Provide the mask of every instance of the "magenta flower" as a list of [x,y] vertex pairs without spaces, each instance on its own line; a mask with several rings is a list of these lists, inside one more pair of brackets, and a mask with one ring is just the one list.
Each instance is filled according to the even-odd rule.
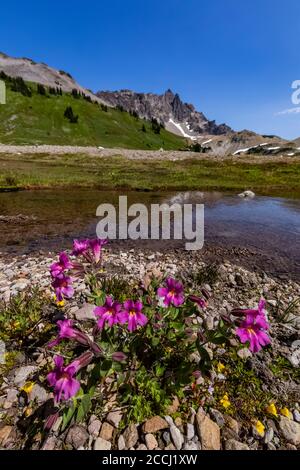
[[88,239],[80,240],[75,239],[73,242],[73,248],[72,255],[76,256],[83,255],[88,251],[89,247],[89,241]]
[[104,327],[106,322],[108,323],[109,327],[111,327],[119,322],[119,320],[118,316],[120,312],[121,308],[121,304],[115,301],[109,296],[107,296],[106,299],[105,303],[103,306],[97,307],[94,309],[94,313],[98,318],[97,324],[101,330]]
[[68,255],[64,252],[61,252],[59,256],[59,262],[53,263],[50,267],[50,272],[52,277],[55,278],[63,274],[65,270],[72,269],[73,265],[69,259]]
[[108,243],[106,239],[93,239],[89,241],[89,247],[91,250],[93,254],[94,261],[97,263],[99,262],[101,258],[101,254],[102,246]]
[[199,297],[195,295],[189,295],[189,299],[193,302],[196,303],[199,307],[203,309],[206,308],[207,304],[207,301],[203,298]]
[[131,332],[137,329],[138,325],[143,326],[147,324],[148,320],[146,316],[142,312],[143,304],[139,301],[134,302],[133,300],[126,300],[124,303],[123,309],[118,316],[120,323],[124,324],[124,323],[128,322],[128,330]]
[[259,351],[262,347],[272,343],[268,335],[265,330],[269,329],[269,325],[266,319],[265,314],[264,305],[265,307],[265,300],[261,299],[258,306],[258,309],[245,309],[243,314],[246,314],[246,318],[242,322],[237,330],[236,328],[236,333],[242,343],[249,341],[250,345],[249,348],[251,352],[255,353]]
[[75,361],[66,367],[62,366],[64,362],[62,356],[54,356],[55,369],[47,375],[47,379],[50,385],[50,386],[54,387],[54,391],[55,401],[58,402],[62,400],[67,400],[76,395],[80,387],[79,381],[73,378],[79,369],[79,365],[78,361]]
[[56,297],[58,301],[62,301],[64,297],[68,298],[72,297],[74,293],[74,289],[72,286],[72,279],[68,276],[66,276],[63,274],[58,277],[55,277],[52,283],[53,288],[55,289]]
[[48,347],[51,348],[54,346],[58,345],[63,339],[72,339],[82,344],[87,345],[89,344],[89,338],[83,333],[77,329],[73,327],[73,321],[71,320],[60,320],[56,322],[59,329],[59,332],[56,339],[53,340],[48,343]]
[[165,306],[169,306],[172,304],[177,307],[183,304],[184,300],[183,287],[182,283],[172,278],[167,278],[165,282],[166,287],[160,287],[157,292],[158,296],[162,298]]

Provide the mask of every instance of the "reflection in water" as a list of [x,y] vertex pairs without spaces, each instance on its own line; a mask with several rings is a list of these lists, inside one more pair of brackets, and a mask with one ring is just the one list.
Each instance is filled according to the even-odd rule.
[[[205,204],[205,245],[216,243],[221,246],[233,246],[254,248],[267,255],[276,255],[299,268],[300,256],[299,236],[300,232],[300,200],[268,197],[256,197],[252,199],[242,199],[235,195],[225,195],[217,191],[211,192],[150,193],[144,192],[128,192],[128,205],[135,203],[142,203],[148,206],[152,203]],[[95,236],[95,228],[98,220],[94,215],[99,204],[107,202],[118,206],[119,193],[93,190],[77,189],[75,190],[56,190],[28,191],[13,193],[0,193],[0,252],[24,252],[37,249],[59,249],[63,246],[69,246],[71,238]],[[163,240],[158,249],[169,248]],[[150,240],[147,247],[151,249]]]

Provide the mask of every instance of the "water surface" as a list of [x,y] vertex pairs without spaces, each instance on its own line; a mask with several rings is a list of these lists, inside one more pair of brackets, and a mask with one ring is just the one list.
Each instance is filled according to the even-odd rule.
[[[261,268],[266,264],[266,270],[300,276],[300,199],[257,196],[252,199],[242,199],[236,194],[223,194],[219,192],[152,193],[142,192],[128,192],[128,205],[135,203],[145,203],[148,207],[152,203],[205,203],[205,241],[203,253],[215,247],[233,252],[237,250],[244,250],[256,257]],[[110,202],[118,207],[118,192],[81,189],[67,190],[48,190],[22,191],[14,193],[0,193],[0,250],[1,254],[14,253],[30,253],[36,250],[58,250],[69,247],[73,238],[95,236],[95,228],[98,220],[95,215],[98,204]],[[134,246],[163,251],[174,247],[183,249],[183,242],[149,241],[127,242],[128,246]]]

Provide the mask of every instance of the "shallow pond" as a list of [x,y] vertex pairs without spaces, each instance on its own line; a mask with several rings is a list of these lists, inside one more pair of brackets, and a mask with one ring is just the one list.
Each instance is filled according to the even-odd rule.
[[[168,193],[127,192],[128,204],[142,203],[148,206],[153,203],[182,203],[204,204],[205,222],[205,240],[203,252],[215,246],[225,250],[246,250],[261,259],[260,264],[272,261],[272,269],[277,272],[290,273],[298,277],[300,273],[300,199],[256,196],[252,199],[243,199],[234,194],[223,194],[219,192],[200,193],[202,192]],[[66,190],[41,190],[0,193],[0,250],[1,254],[12,253],[30,253],[37,250],[57,250],[70,247],[71,240],[74,238],[95,236],[95,228],[99,219],[95,216],[98,205],[102,203],[111,203],[118,209],[119,194],[115,192],[80,189]],[[121,247],[125,244],[160,251],[174,247],[183,249],[183,242],[149,241],[118,242]]]

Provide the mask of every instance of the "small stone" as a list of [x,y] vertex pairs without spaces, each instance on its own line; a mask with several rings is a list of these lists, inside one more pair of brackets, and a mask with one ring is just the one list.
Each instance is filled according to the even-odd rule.
[[183,450],[193,451],[194,450],[200,450],[199,447],[200,447],[199,444],[198,444],[194,442],[188,442],[183,446]]
[[123,435],[120,435],[118,439],[118,450],[124,450],[126,447],[125,441]]
[[6,425],[0,429],[0,445],[5,446],[13,429],[13,427],[8,425]]
[[174,444],[177,450],[180,450],[183,444],[184,440],[182,435],[179,429],[174,425],[173,424],[170,428],[170,433]]
[[109,441],[112,439],[114,428],[113,426],[106,422],[105,421],[102,425],[100,433],[100,437],[105,440],[108,441]]
[[12,289],[16,289],[15,290],[20,292],[21,291],[22,291],[27,288],[27,287],[29,283],[28,279],[27,281],[22,281],[15,283],[12,287]]
[[219,410],[211,408],[209,411],[209,413],[211,417],[218,425],[221,429],[225,424],[225,420],[222,413]]
[[15,371],[14,382],[15,385],[21,388],[22,387],[24,386],[29,376],[33,374],[37,369],[37,367],[36,366],[32,366],[28,365],[30,366],[23,366],[19,368]]
[[274,432],[272,428],[268,428],[266,432],[264,438],[264,443],[267,444],[271,442],[274,436]]
[[281,416],[279,422],[279,428],[284,438],[290,443],[294,445],[300,445],[300,424],[285,417]]
[[192,440],[195,434],[195,429],[193,425],[194,424],[187,423],[186,430],[186,435],[188,440]]
[[239,424],[236,420],[229,416],[226,416],[225,421],[229,429],[233,430],[238,436],[240,428]]
[[32,400],[36,400],[38,404],[39,403],[44,403],[48,398],[48,394],[46,390],[38,384],[35,384],[29,394],[29,399]]
[[245,359],[252,357],[252,355],[251,351],[247,348],[243,348],[239,350],[238,350],[237,354],[240,358]]
[[17,401],[18,397],[18,390],[14,389],[10,389],[7,391],[7,395],[3,405],[3,409],[8,409],[12,407],[13,403],[14,403]]
[[91,436],[95,437],[95,438],[99,436],[100,429],[102,424],[100,420],[99,419],[95,419],[89,424],[88,429],[88,431]]
[[146,445],[148,450],[152,450],[158,447],[158,443],[156,439],[153,435],[154,434],[146,434],[145,439]]
[[294,410],[293,413],[294,420],[298,423],[300,423],[300,412],[298,410]]
[[145,444],[141,444],[135,449],[137,450],[141,450],[142,451],[147,450],[147,448]]
[[148,420],[144,423],[143,428],[142,428],[144,433],[154,433],[161,430],[169,428],[169,424],[162,418],[158,416],[154,416],[154,417]]
[[76,320],[81,321],[87,321],[91,320],[95,321],[95,317],[96,318],[93,312],[96,307],[96,306],[91,304],[85,303],[83,306],[74,313]]
[[75,425],[70,428],[66,438],[66,443],[73,446],[77,450],[80,446],[84,446],[87,441],[88,441],[89,437],[89,435],[87,431],[83,426],[79,425]]
[[166,445],[169,445],[171,441],[170,433],[167,431],[165,431],[162,436],[164,441]]
[[138,440],[138,433],[135,424],[130,424],[125,430],[123,434],[124,439],[126,448],[134,447],[136,444]]
[[295,445],[288,443],[286,445],[286,449],[288,450],[297,451],[297,447]]
[[174,422],[171,416],[165,416],[165,420],[168,424],[168,427],[170,427],[174,425]]
[[57,445],[58,441],[56,437],[55,436],[51,436],[47,438],[42,447],[41,450],[53,450],[57,448]]
[[100,437],[99,437],[95,440],[93,448],[95,450],[111,450],[111,442],[107,441],[104,439]]
[[182,419],[180,417],[176,417],[174,422],[177,427],[180,427],[182,424]]
[[197,429],[201,444],[202,450],[220,450],[221,445],[220,440],[220,430],[219,426],[210,419],[204,412],[200,407],[196,416],[196,421]]
[[230,439],[226,441],[225,442],[225,450],[250,450],[249,446],[248,445],[238,441],[234,439]]
[[117,412],[110,412],[107,416],[106,418],[107,422],[114,426],[116,428],[118,428],[119,424],[122,419],[122,413],[119,411],[115,411]]
[[176,450],[175,446],[171,443],[169,445],[165,447],[165,450],[174,450],[175,451]]
[[275,451],[277,450],[275,445],[272,443],[268,443],[267,446],[268,450],[274,450],[272,451],[276,450]]

